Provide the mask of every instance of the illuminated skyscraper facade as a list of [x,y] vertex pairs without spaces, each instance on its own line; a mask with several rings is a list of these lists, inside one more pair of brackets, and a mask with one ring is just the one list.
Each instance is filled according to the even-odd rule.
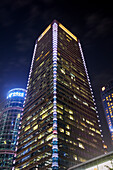
[[110,132],[112,141],[113,141],[113,81],[110,81],[110,82],[106,84],[106,85],[102,87],[102,93],[101,91],[102,101],[103,105],[106,118]]
[[102,153],[103,153],[103,149],[102,138],[99,126],[98,113],[95,106],[94,100],[92,94],[93,94],[90,83],[85,62],[80,43],[76,36],[75,36],[61,24],[54,20],[47,28],[39,37],[36,42],[29,76],[28,81],[27,89],[27,93],[23,115],[20,133],[18,142],[18,146],[16,162],[15,167],[16,170],[24,169],[37,170],[51,170],[51,169],[55,170],[59,169],[61,170],[66,169],[71,166],[85,161]]
[[26,90],[20,88],[16,88],[11,90],[8,92],[7,98],[5,101],[4,107],[1,114],[0,127],[0,169],[6,170],[10,169],[11,170],[13,166],[13,162],[14,158],[16,151],[15,153],[17,139],[18,135],[19,126],[21,117],[21,113],[23,109],[23,104],[26,91]]

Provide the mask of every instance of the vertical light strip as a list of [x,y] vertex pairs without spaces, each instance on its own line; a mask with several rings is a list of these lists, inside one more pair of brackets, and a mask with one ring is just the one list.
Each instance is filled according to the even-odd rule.
[[31,64],[30,71],[28,79],[27,88],[28,90],[29,82],[31,76],[33,65],[36,52],[37,44],[35,44],[33,55],[33,56]]
[[[36,52],[37,47],[37,43],[36,42],[34,49],[32,60],[30,70],[27,84],[27,88],[26,89],[28,90],[29,83],[32,71],[34,60]],[[27,90],[26,92],[25,98],[26,100]],[[25,100],[24,103],[25,105]]]
[[[82,50],[82,48],[80,42],[78,42],[79,47],[80,49],[81,55],[83,62],[86,74],[89,85],[92,96],[94,102],[94,106],[95,104],[96,105],[95,101],[92,89],[89,77],[86,65],[84,56]],[[98,122],[100,122],[98,113],[97,108],[96,106],[95,107],[95,109],[97,114]],[[102,131],[100,128],[101,137],[103,138]],[[101,127],[100,123],[99,126],[100,127]],[[102,142],[104,143],[103,139]]]
[[58,27],[57,23],[53,23],[52,30],[53,47],[53,139],[52,154],[52,168],[53,170],[57,170],[58,168],[58,144],[57,129],[57,98],[56,93],[57,93],[56,89],[57,77],[57,41],[58,31]]

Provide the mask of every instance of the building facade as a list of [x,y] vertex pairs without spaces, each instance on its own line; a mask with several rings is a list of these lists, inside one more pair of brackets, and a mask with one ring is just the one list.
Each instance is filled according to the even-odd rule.
[[7,99],[5,100],[4,107],[4,108],[0,110],[2,110],[0,124],[0,169],[6,170],[8,169],[12,169],[13,165],[14,158],[15,154],[17,140],[19,127],[21,117],[21,113],[23,110],[23,104],[25,96],[26,90],[20,88],[16,88],[14,89],[13,89],[8,92]]
[[112,142],[113,140],[113,81],[108,82],[105,86],[102,87],[101,98],[102,96],[102,101],[104,109],[105,114],[109,129],[111,136]]
[[16,162],[15,167],[16,170],[24,169],[35,170],[43,170],[47,169],[49,170],[66,169],[71,166],[83,162],[104,152],[103,149],[102,137],[100,129],[100,125],[91,87],[85,62],[83,54],[80,43],[76,36],[75,36],[60,23],[53,21],[47,28],[39,37],[36,42],[28,80],[27,89],[27,93],[23,115],[20,133],[18,142],[18,146]]

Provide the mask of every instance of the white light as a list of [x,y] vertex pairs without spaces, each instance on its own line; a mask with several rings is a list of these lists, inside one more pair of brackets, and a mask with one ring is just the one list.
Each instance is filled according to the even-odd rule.
[[27,86],[29,86],[29,80],[31,76],[33,65],[36,52],[37,46],[37,44],[35,44],[33,55],[31,64],[30,71],[29,75],[28,80]]
[[[53,132],[54,136],[53,138],[53,142],[56,141],[58,141],[57,134],[58,133],[57,130],[57,110],[56,112],[57,108],[56,103],[57,103],[56,98],[57,98],[56,96],[56,92],[57,88],[56,90],[57,78],[57,28],[58,30],[57,26],[58,27],[57,23],[54,23],[52,29],[53,27],[53,122],[54,120],[53,125]],[[58,166],[58,161],[57,160],[53,162],[52,163],[52,167],[54,167]],[[52,158],[56,157],[54,158],[57,158],[58,157],[58,153],[54,153],[53,151],[52,155]],[[53,148],[51,149],[57,149],[58,151],[58,145],[54,145],[53,143]]]

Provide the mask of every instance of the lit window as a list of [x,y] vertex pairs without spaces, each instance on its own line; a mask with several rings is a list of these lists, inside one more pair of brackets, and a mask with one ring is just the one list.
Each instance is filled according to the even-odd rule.
[[94,124],[88,120],[86,120],[87,123],[93,126],[94,126]]
[[28,116],[26,120],[28,120],[33,116]]
[[96,130],[96,133],[101,134],[99,130]]
[[77,95],[73,95],[74,98],[77,99],[79,99],[75,96]]
[[74,142],[73,143],[74,145],[78,145]]
[[36,130],[38,127],[38,125],[37,125],[33,127],[33,130]]
[[18,120],[20,118],[20,114],[18,114],[17,116]]
[[4,144],[7,144],[6,140],[5,139]]
[[90,135],[94,136],[94,134],[89,132]]
[[66,38],[67,37],[71,40],[72,40],[71,37],[66,34]]
[[44,57],[48,55],[50,51],[48,51],[45,55]]
[[88,103],[84,102],[82,103],[85,104],[87,107],[88,105]]
[[91,130],[94,131],[95,131],[95,129],[90,127]]
[[84,159],[80,157],[79,156],[79,160],[82,162],[85,162],[87,160],[85,159]]
[[68,118],[72,120],[74,120],[73,116],[71,115],[69,115]]
[[44,64],[44,60],[39,66],[40,67]]
[[94,107],[90,106],[90,108],[96,111],[96,109]]
[[59,127],[60,132],[64,133],[64,129],[60,128]]
[[81,122],[81,126],[82,124],[84,127],[88,127],[84,124],[86,123]]
[[60,53],[58,51],[58,56],[60,56]]
[[50,134],[50,135],[46,137],[46,141],[48,141],[52,139],[53,138],[53,134]]
[[79,143],[79,147],[83,149],[85,149],[82,143]]
[[61,69],[61,71],[64,75],[65,73],[64,69]]
[[56,105],[61,108],[62,109],[63,109],[63,105],[59,104]]
[[63,112],[61,110],[57,109],[57,112],[61,114],[63,114]]
[[66,40],[69,42],[71,41],[67,38]]
[[70,136],[70,132],[68,131],[66,131],[66,133],[69,137]]
[[107,149],[107,145],[104,144],[103,146],[106,150]]
[[49,115],[47,114],[49,113],[46,113],[42,115],[42,120]]
[[70,112],[68,113],[73,114],[73,111],[71,110],[68,111]]
[[30,125],[26,127],[24,131],[28,131],[26,130],[30,129]]
[[65,127],[68,129],[70,129],[70,126],[68,125]]
[[48,130],[49,134],[51,131],[52,133],[53,127],[49,128]]
[[34,118],[33,116],[33,122],[38,116],[37,114]]
[[61,115],[60,115],[58,115],[58,119],[59,117],[62,121],[63,119]]
[[75,155],[72,157],[76,160],[77,160],[77,156]]
[[38,139],[41,139],[44,135],[44,133],[43,133],[39,135]]

